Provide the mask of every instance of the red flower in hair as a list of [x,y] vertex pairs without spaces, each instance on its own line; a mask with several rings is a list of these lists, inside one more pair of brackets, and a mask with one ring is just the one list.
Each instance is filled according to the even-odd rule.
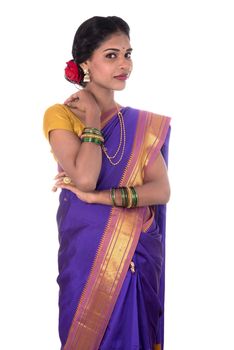
[[65,69],[65,77],[68,81],[72,83],[79,84],[82,78],[77,65],[74,60],[69,60],[71,61],[66,62],[67,65]]

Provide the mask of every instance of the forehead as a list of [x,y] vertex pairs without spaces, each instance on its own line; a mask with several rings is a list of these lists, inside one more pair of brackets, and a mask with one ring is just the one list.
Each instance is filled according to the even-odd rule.
[[115,48],[121,50],[126,50],[130,48],[130,41],[127,35],[126,35],[122,33],[117,33],[112,35],[101,44],[97,50],[99,51],[103,51],[109,48]]

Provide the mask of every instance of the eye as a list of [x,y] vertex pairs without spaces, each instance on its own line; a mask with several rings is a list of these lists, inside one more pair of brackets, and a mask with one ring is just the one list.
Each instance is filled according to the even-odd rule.
[[125,55],[125,56],[127,59],[131,59],[131,55],[132,53],[131,52],[127,52]]
[[106,58],[112,59],[117,57],[116,53],[108,53],[106,56]]

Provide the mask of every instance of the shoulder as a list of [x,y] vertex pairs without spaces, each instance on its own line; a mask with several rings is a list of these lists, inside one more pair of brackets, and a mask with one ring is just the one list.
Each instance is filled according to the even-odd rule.
[[47,108],[44,114],[43,125],[44,133],[47,139],[48,137],[49,139],[49,132],[56,129],[61,129],[73,132],[74,133],[79,136],[81,135],[84,126],[81,120],[72,113],[70,109],[66,105],[62,104],[55,104]]
[[158,119],[166,119],[171,120],[171,117],[168,116],[163,114],[160,114],[150,111],[138,109],[131,107],[126,107],[126,110],[134,114],[137,114],[139,117],[147,119],[151,118]]
[[140,113],[143,119],[144,118],[151,120],[151,118],[154,123],[157,120],[162,120],[170,122],[171,118],[170,117],[163,114],[160,114],[150,111],[141,110]]
[[145,157],[145,161],[144,166],[148,166],[152,162],[154,161],[159,153],[160,151],[164,155],[165,151],[164,148],[169,146],[168,145],[170,134],[170,125],[171,117],[161,114],[149,111],[139,110],[139,120],[138,124],[140,129],[144,131],[141,132],[144,133],[144,141]]
[[68,117],[68,111],[65,105],[61,104],[57,104],[59,103],[52,105],[48,107],[45,111],[44,116],[45,117],[52,115],[60,114],[63,115],[67,115]]
[[137,118],[138,118],[139,122],[144,123],[148,125],[156,125],[165,124],[169,127],[171,121],[171,117],[161,114],[145,110],[138,109],[130,107],[127,107],[127,111]]
[[161,133],[162,131],[165,133],[167,133],[169,129],[170,131],[170,126],[171,118],[168,116],[162,114],[158,114],[153,112],[146,112],[146,116],[148,125],[149,125],[151,130],[153,130],[154,133]]
[[43,123],[43,128],[46,138],[48,138],[49,134],[49,132],[55,129],[62,129],[72,131],[74,130],[74,123],[69,113],[69,112],[68,108],[64,105],[60,104],[54,104],[46,109],[44,114]]

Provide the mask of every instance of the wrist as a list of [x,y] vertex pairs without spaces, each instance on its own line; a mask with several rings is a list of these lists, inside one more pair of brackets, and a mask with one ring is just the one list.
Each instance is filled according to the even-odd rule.
[[85,112],[86,118],[87,119],[96,120],[100,120],[101,115],[101,111],[98,109],[88,108],[88,110],[87,108]]
[[109,190],[104,190],[102,191],[95,191],[93,198],[92,196],[93,202],[91,203],[95,204],[99,204],[110,205],[112,204],[110,196],[110,194]]
[[94,191],[89,193],[89,197],[87,202],[90,204],[93,204],[98,203],[97,200],[97,191]]
[[124,186],[126,187],[111,188],[110,191],[110,199],[114,207],[133,208],[137,207],[138,205],[138,195],[136,189],[133,187],[132,186],[128,187]]
[[101,125],[100,118],[98,119],[97,117],[96,119],[91,117],[87,117],[86,119],[85,117],[85,123],[87,127],[91,127],[96,128],[100,130],[101,129]]

